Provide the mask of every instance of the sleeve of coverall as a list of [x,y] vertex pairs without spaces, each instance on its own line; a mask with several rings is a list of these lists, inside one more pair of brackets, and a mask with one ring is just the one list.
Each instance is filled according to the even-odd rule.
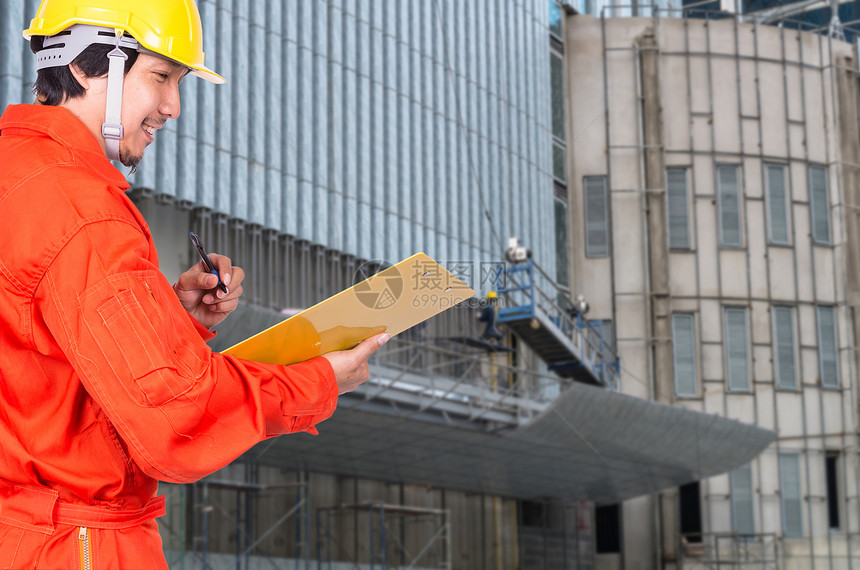
[[87,225],[65,245],[48,269],[33,301],[89,392],[121,434],[134,461],[151,477],[170,482],[190,482],[223,467],[256,443],[270,436],[299,431],[315,432],[312,426],[332,415],[339,394],[331,365],[323,357],[288,366],[257,363],[211,352],[196,329],[193,318],[182,307],[168,281],[148,259],[149,244],[139,229],[120,220]]

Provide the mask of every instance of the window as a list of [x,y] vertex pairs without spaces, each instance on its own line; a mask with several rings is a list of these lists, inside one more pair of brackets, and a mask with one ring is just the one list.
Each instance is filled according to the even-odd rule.
[[730,391],[750,391],[749,359],[748,354],[747,327],[746,308],[727,308],[725,312],[726,320],[726,345],[727,367],[728,387]]
[[741,233],[740,204],[739,195],[739,167],[732,165],[724,165],[717,168],[718,196],[718,204],[720,224],[720,243],[724,246],[742,246]]
[[619,553],[621,544],[620,507],[619,503],[614,505],[595,507],[595,533],[596,551],[598,554],[609,553]]
[[564,97],[564,84],[563,61],[562,55],[555,51],[550,50],[550,67],[552,122],[552,132],[553,136],[563,143],[565,140],[565,120]]
[[786,245],[790,244],[788,226],[788,215],[785,168],[783,165],[767,164],[765,169],[768,206],[769,236],[772,244]]
[[737,533],[743,535],[750,535],[755,533],[753,497],[752,474],[751,463],[734,470],[730,476],[733,530]]
[[839,497],[839,479],[838,474],[839,456],[838,452],[828,451],[825,457],[827,496],[827,501],[829,528],[833,530],[839,530],[841,526],[840,524]]
[[562,10],[557,1],[558,0],[549,0],[549,27],[551,34],[552,34],[560,38],[562,34]]
[[773,308],[774,361],[777,384],[780,389],[797,389],[794,324],[793,311],[791,307],[777,306]]
[[553,153],[553,177],[562,184],[566,184],[566,161],[565,128],[564,73],[563,56],[560,52],[550,49],[550,82],[552,125]]
[[607,197],[605,176],[584,177],[584,186],[586,249],[586,257],[592,258],[609,257],[609,229]]
[[565,131],[565,104],[563,44],[562,35],[563,12],[557,0],[549,0],[550,62],[550,84],[552,132],[552,162],[554,194],[554,215],[556,243],[556,281],[563,286],[569,286],[569,248],[568,244],[569,232],[568,212],[569,206],[567,185]]
[[520,504],[521,524],[523,527],[542,528],[546,526],[547,519],[546,512],[547,509],[545,503],[523,500]]
[[564,146],[553,139],[553,175],[557,182],[562,184],[566,184],[566,150]]
[[680,532],[686,539],[688,543],[702,543],[702,524],[700,490],[700,483],[697,481],[679,487],[680,527]]
[[694,317],[689,314],[672,314],[672,320],[675,391],[676,395],[682,397],[697,397],[697,375],[696,371]]
[[823,387],[830,388],[838,388],[839,384],[838,372],[834,308],[827,306],[820,306],[817,308],[818,320],[819,362],[820,381]]
[[829,201],[827,183],[827,171],[825,167],[820,165],[809,165],[809,174],[810,214],[811,215],[812,235],[814,243],[826,245],[830,245],[830,228]]
[[568,208],[566,192],[566,187],[564,196],[558,196],[559,190],[557,186],[554,201],[555,224],[556,274],[556,279],[559,285],[565,286],[569,286],[569,259],[568,236]]
[[688,193],[687,184],[687,170],[682,168],[674,168],[666,170],[667,194],[668,237],[670,249],[690,249]]
[[590,359],[598,356],[605,361],[615,361],[613,348],[614,340],[614,333],[612,320],[608,319],[604,320],[588,320],[587,345],[586,353]]
[[798,454],[786,454],[780,453],[779,459],[780,495],[782,510],[783,532],[786,537],[799,537],[803,535],[802,516],[802,502],[799,458]]

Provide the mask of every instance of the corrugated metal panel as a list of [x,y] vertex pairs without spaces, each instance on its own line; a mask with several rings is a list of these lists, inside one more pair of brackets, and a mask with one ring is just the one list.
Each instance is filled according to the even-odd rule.
[[25,15],[25,7],[23,2],[2,2],[0,6],[0,53],[4,54],[0,59],[0,108],[5,108],[8,104],[31,100],[24,97],[21,92],[24,84],[24,61],[29,53],[27,45],[22,39],[21,32],[29,21]]
[[232,163],[231,154],[233,146],[233,92],[237,87],[241,89],[241,84],[237,84],[234,60],[233,15],[231,7],[217,1],[216,17],[218,42],[207,41],[204,45],[206,50],[212,44],[217,44],[216,56],[214,60],[215,69],[228,79],[226,84],[217,86],[215,112],[211,118],[216,125],[215,139],[216,143],[214,193],[213,210],[220,212],[231,212]]
[[265,179],[266,199],[263,226],[274,229],[281,228],[283,203],[283,171],[284,165],[282,148],[284,144],[283,108],[281,98],[283,91],[284,74],[283,69],[284,56],[283,25],[283,3],[271,2],[267,5],[266,23],[265,64],[263,72],[269,75],[270,84],[280,88],[266,90],[266,105],[263,125],[265,136]]
[[[248,213],[246,219],[254,224],[264,226],[266,222],[267,193],[266,180],[266,165],[269,159],[267,155],[266,142],[267,105],[269,96],[268,90],[264,90],[261,96],[249,98],[248,115],[249,150],[248,163]],[[266,52],[268,31],[267,26],[267,5],[262,2],[251,2],[249,26],[249,69],[250,77],[266,77]]]
[[[132,184],[198,207],[365,258],[399,258],[420,249],[444,260],[489,260],[501,258],[507,236],[518,235],[550,275],[555,269],[552,209],[548,38],[546,1],[506,2],[435,0],[418,3],[387,0],[335,0],[282,3],[278,0],[197,0],[207,35],[204,40],[208,64],[228,79],[227,85],[216,86],[191,78],[182,85],[182,117],[174,124],[168,123],[131,180]],[[0,104],[29,100],[28,87],[34,77],[32,57],[19,32],[35,11],[37,0],[11,0],[1,5],[3,53],[20,51],[21,57],[4,57],[0,63]]]
[[[217,98],[216,88],[220,87],[207,82],[195,81],[198,99],[196,119],[197,127],[196,131],[197,135],[196,144],[196,165],[192,163],[187,164],[185,168],[197,170],[197,184],[195,191],[197,205],[210,209],[214,209],[217,175],[216,177],[217,139],[217,124],[215,111]],[[198,4],[205,30],[217,29],[217,7],[213,1],[206,0]],[[206,42],[207,57],[215,64],[219,61],[219,42]]]

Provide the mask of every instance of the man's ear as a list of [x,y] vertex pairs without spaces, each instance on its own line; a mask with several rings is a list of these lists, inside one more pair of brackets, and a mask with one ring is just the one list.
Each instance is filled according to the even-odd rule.
[[70,71],[72,75],[85,91],[89,90],[90,86],[90,81],[76,64],[70,63],[68,66]]

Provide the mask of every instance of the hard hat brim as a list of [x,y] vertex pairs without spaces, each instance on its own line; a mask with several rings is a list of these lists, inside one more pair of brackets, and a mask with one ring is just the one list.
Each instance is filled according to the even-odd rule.
[[211,83],[216,84],[222,84],[226,83],[226,79],[218,74],[204,67],[199,68],[195,67],[191,67],[191,74],[192,74]]

